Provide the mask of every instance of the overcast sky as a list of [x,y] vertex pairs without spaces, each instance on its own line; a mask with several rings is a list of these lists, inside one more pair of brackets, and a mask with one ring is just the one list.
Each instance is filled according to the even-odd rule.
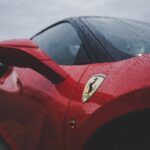
[[0,40],[10,39],[15,38],[27,38],[31,36],[43,28],[48,26],[58,20],[68,17],[75,16],[88,15],[109,16],[113,16],[118,17],[129,18],[139,20],[150,21],[150,0],[0,0]]

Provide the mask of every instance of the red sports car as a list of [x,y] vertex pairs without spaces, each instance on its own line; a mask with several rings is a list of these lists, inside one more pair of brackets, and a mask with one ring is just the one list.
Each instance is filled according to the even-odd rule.
[[26,40],[12,40],[0,42],[0,142],[0,150],[139,150],[150,150],[150,53],[150,24],[131,20],[105,17],[78,17],[64,20],[50,26],[37,34],[30,39]]

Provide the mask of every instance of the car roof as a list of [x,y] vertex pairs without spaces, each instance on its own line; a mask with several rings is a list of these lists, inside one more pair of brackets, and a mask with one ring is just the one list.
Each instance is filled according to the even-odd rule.
[[32,37],[31,38],[31,39],[35,36],[50,28],[51,27],[52,27],[60,23],[67,22],[69,22],[73,24],[73,22],[79,23],[80,22],[84,19],[89,18],[100,18],[105,19],[103,18],[107,19],[105,18],[110,19],[115,19],[120,21],[127,20],[133,21],[138,23],[142,23],[150,25],[150,23],[146,22],[140,21],[129,19],[117,17],[105,16],[74,16],[76,17],[71,17],[63,19],[57,22],[55,22],[49,26],[45,28],[36,34]]

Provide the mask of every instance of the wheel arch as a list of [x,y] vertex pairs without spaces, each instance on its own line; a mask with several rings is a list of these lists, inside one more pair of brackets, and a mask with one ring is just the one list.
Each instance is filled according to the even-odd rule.
[[[80,129],[80,139],[79,137],[82,146],[87,145],[87,144],[92,137],[96,134],[97,130],[101,129],[102,127],[119,118],[122,118],[130,114],[145,110],[150,109],[150,102],[149,87],[144,87],[146,88],[136,90],[129,93],[123,95],[117,98],[106,104],[101,108],[100,108],[92,114],[91,115],[89,119],[84,123]],[[82,148],[83,150],[83,147]]]
[[[113,147],[122,147],[124,143],[125,145],[130,144],[128,145],[136,144],[134,140],[136,140],[142,143],[142,139],[143,140],[146,147],[147,147],[146,142],[149,143],[148,138],[149,140],[150,134],[150,130],[148,130],[150,125],[150,119],[148,119],[150,114],[150,109],[146,109],[144,110],[143,110],[131,112],[127,114],[114,119],[108,122],[101,127],[97,129],[95,133],[89,138],[84,146],[83,150],[89,150],[94,149],[92,150],[97,150],[101,148],[101,150],[110,149]],[[144,135],[144,136],[141,135],[145,134]],[[146,139],[144,138],[145,136],[146,138]],[[132,143],[129,142],[133,141],[132,142]]]

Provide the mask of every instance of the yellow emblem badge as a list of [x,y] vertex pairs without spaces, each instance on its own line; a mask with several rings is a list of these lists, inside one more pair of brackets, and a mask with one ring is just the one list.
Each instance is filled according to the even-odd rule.
[[82,99],[83,103],[87,102],[96,91],[100,86],[104,80],[106,76],[107,75],[101,74],[96,74],[98,75],[93,75],[88,81],[85,86],[83,93],[83,95]]

